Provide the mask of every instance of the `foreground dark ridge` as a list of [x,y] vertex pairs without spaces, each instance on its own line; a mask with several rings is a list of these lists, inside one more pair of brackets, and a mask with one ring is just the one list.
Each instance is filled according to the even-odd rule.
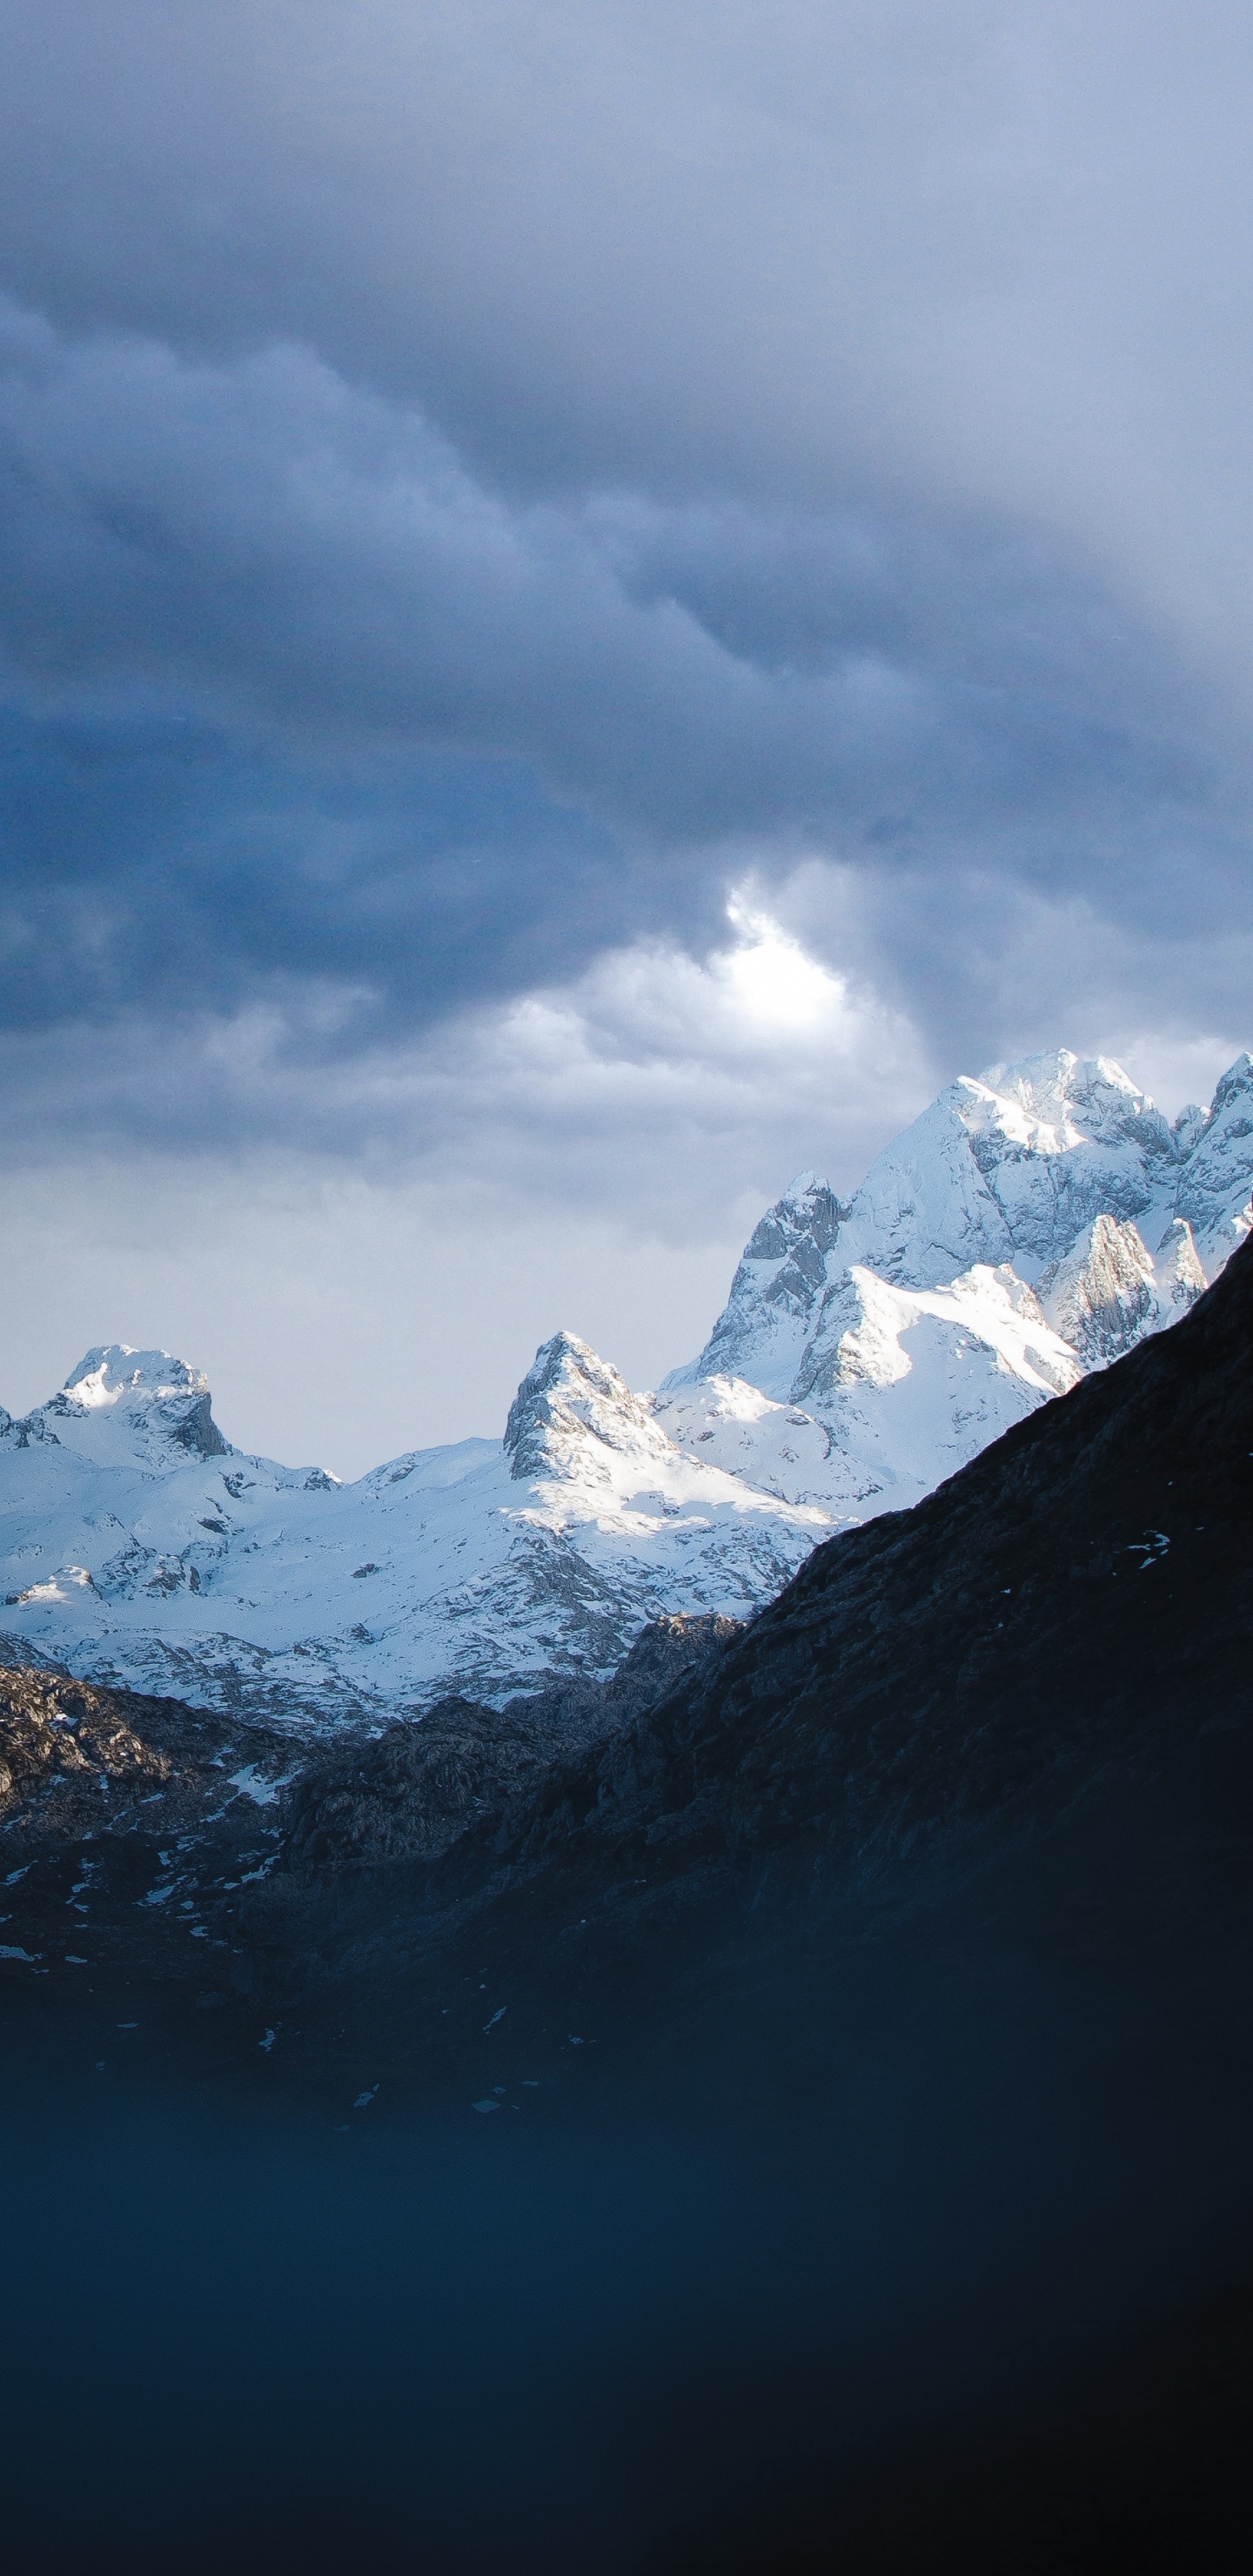
[[[995,1817],[1039,1820],[1100,1775],[1139,1775],[1222,1738],[1236,1800],[1244,1798],[1253,1606],[1253,1243],[1247,1245],[1184,1322],[1020,1424],[920,1506],[827,1543],[744,1635],[633,1723],[456,1843],[429,1875],[391,1884],[389,1947],[404,1915],[419,1949],[441,1944],[460,1923],[480,1941],[490,1919],[527,1947],[560,1931],[565,1955],[638,1936],[716,1898],[743,1904],[849,1888]],[[363,1940],[382,1885],[340,1918],[344,1940]]]
[[[117,2200],[98,2101],[143,2098],[120,2163],[143,2174],[123,2247],[126,2305],[168,2139],[146,2131],[165,2087],[197,2139],[213,2102],[283,2116],[265,2234],[279,2234],[316,2158],[351,2157],[308,2202],[314,2222],[266,2300],[237,2265],[231,2372],[218,2366],[220,2242],[199,2308],[184,2254],[229,2170],[235,2129],[176,2159],[168,2231],[180,2269],[144,2315],[138,2413],[151,2429],[185,2314],[193,2441],[212,2477],[199,2556],[185,2527],[116,2563],[306,2570],[352,2559],[452,2576],[495,2562],[649,2576],[1129,2576],[1230,2575],[1247,2565],[1253,1921],[1248,1750],[1252,1254],[1242,1254],[1190,1320],[1034,1418],[918,1509],[831,1545],[754,1628],[615,1717],[618,1729],[535,1779],[518,1717],[446,1708],[435,1742],[360,1739],[273,1802],[291,1743],[45,1675],[0,1675],[11,1767],[3,1943],[43,1954],[0,1971],[15,1996],[10,2076],[64,2104],[71,2187],[41,2145],[12,2194],[35,2254],[8,2400],[32,2572],[81,2566],[107,2510],[120,2533],[145,2500],[110,2406],[78,2405],[76,2441],[97,2421],[81,2545],[44,2546],[67,2473],[63,2424],[45,2400]],[[288,2440],[268,2522],[232,2466],[275,2391],[297,2386],[301,2441]],[[536,2462],[530,2555],[512,2451],[492,2549],[466,2555],[461,2525],[511,2422]],[[400,2283],[389,2342],[376,2290],[326,2334],[325,2280],[360,2277],[361,2216],[378,2211],[377,2280]],[[568,2474],[555,2437],[590,2390],[585,2494],[610,2504],[563,2539],[552,2518]],[[476,2350],[464,2452],[448,2459],[437,2397],[460,2318]],[[501,2263],[522,2249],[519,2362],[504,2384],[480,2375],[502,2332]],[[204,2373],[230,2380],[272,2318],[283,2323],[218,2446]],[[449,2256],[449,2305],[431,2311],[431,2253],[404,2271],[404,2229],[428,2197]],[[319,2470],[364,2385],[332,2546]],[[307,2351],[345,2357],[320,2394],[298,2377]],[[722,2211],[695,2286],[683,2267],[710,2211]],[[376,2415],[397,2407],[394,2461],[371,2448]],[[239,2231],[257,2197],[251,2161],[227,2217]],[[49,2250],[62,2245],[68,2288],[49,2296]],[[701,1642],[655,1636],[640,1665]],[[636,2283],[665,2288],[642,2333]],[[401,2470],[423,2425],[434,2427],[412,2482]],[[108,2387],[116,2385],[118,2313],[109,2308]],[[392,2139],[400,2188],[379,2201]],[[405,2378],[425,2334],[430,2377]]]

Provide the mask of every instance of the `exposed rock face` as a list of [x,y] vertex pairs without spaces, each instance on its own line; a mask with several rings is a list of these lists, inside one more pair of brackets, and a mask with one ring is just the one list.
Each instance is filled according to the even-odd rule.
[[1160,1310],[1164,1321],[1177,1321],[1206,1289],[1206,1276],[1197,1253],[1190,1225],[1183,1217],[1175,1217],[1161,1238],[1154,1265]]
[[1102,1214],[1086,1229],[1065,1259],[1045,1272],[1040,1289],[1042,1309],[1086,1369],[1103,1366],[1128,1351],[1158,1317],[1158,1299],[1154,1265],[1134,1223]]
[[507,1419],[503,1444],[514,1481],[576,1474],[610,1479],[610,1463],[597,1455],[598,1449],[622,1454],[629,1449],[654,1457],[664,1469],[669,1442],[658,1429],[649,1407],[634,1396],[618,1372],[575,1335],[564,1330],[542,1346],[519,1388]]
[[14,1975],[84,1967],[166,1983],[194,1980],[203,2003],[252,1985],[239,1920],[282,1857],[286,1879],[312,1889],[315,1914],[325,1882],[436,1859],[476,1822],[525,1795],[572,1754],[620,1729],[740,1632],[730,1620],[665,1618],[648,1627],[607,1683],[565,1676],[497,1711],[453,1695],[439,1701],[422,1722],[348,1730],[345,1739],[293,1771],[290,1738],[178,1702],[92,1688],[63,1673],[0,1664],[0,1960]]
[[[853,1204],[839,1199],[827,1183],[811,1172],[802,1172],[760,1221],[743,1253],[727,1305],[691,1375],[745,1379],[775,1396],[786,1395],[797,1372],[828,1283],[828,1263]],[[666,1385],[678,1384],[688,1373],[676,1372]]]
[[290,1868],[318,1873],[412,1857],[434,1859],[474,1821],[518,1789],[535,1783],[554,1754],[552,1740],[507,1715],[453,1694],[437,1702],[420,1724],[391,1725],[375,1742],[361,1742],[307,1771],[290,1797],[285,1856]]
[[[277,1854],[279,1785],[290,1760],[289,1740],[237,1719],[230,1723],[182,1702],[92,1687],[61,1671],[0,1663],[0,1962],[16,1977],[82,1973],[209,1986],[231,1987],[230,1913],[245,1880],[259,1881]],[[215,1905],[227,1920],[205,1919]]]
[[738,1632],[737,1623],[724,1618],[664,1618],[645,1629],[616,1673],[603,1686],[579,1676],[511,1700],[501,1712],[454,1695],[438,1701],[419,1724],[397,1723],[374,1741],[361,1740],[303,1769],[288,1797],[285,1860],[291,1870],[322,1872],[413,1858],[434,1859],[475,1822],[530,1788],[572,1752],[617,1730]]
[[1176,1213],[1190,1223],[1206,1273],[1211,1277],[1250,1230],[1250,1166],[1253,1155],[1253,1055],[1242,1053],[1219,1081],[1209,1112],[1200,1119],[1181,1165],[1175,1203]]
[[51,1800],[61,1809],[81,1807],[81,1791],[93,1791],[93,1822],[102,1821],[94,1802],[118,1788],[135,1794],[166,1784],[170,1776],[170,1758],[133,1730],[113,1695],[75,1682],[70,1677],[27,1669],[0,1671],[0,1821],[36,1799],[46,1814]]

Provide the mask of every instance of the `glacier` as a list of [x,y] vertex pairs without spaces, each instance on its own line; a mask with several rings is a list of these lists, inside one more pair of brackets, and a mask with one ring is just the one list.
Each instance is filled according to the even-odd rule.
[[474,1439],[399,1456],[347,1485],[317,1467],[293,1469],[235,1448],[218,1429],[205,1377],[167,1352],[94,1348],[49,1401],[19,1421],[0,1411],[0,1654],[307,1730],[423,1710],[449,1689],[498,1703],[543,1675],[608,1673],[651,1619],[677,1614],[747,1617],[776,1593],[821,1538],[927,1494],[1013,1423],[1186,1312],[1253,1223],[1253,1057],[1243,1053],[1220,1080],[1208,1111],[1191,1105],[1170,1123],[1116,1062],[1058,1052],[957,1080],[877,1159],[857,1193],[844,1200],[814,1171],[803,1171],[755,1227],[707,1345],[652,1393],[637,1393],[575,1333],[554,1334],[523,1377],[501,1440]]

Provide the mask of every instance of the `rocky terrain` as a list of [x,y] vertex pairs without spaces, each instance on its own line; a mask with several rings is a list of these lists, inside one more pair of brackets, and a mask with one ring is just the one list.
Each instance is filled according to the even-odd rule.
[[[122,1979],[179,1988],[193,1982],[200,2009],[265,1985],[245,1925],[250,1894],[280,1865],[293,1884],[318,1886],[345,1873],[372,1876],[382,1864],[436,1858],[471,1826],[537,1784],[565,1759],[619,1729],[736,1634],[734,1622],[713,1618],[666,1618],[648,1627],[606,1683],[567,1677],[495,1709],[454,1696],[438,1701],[422,1722],[345,1727],[331,1746],[302,1754],[289,1733],[173,1700],[83,1684],[61,1669],[0,1662],[0,1964],[71,1989]],[[13,1641],[0,1638],[0,1654],[12,1658]]]
[[247,1720],[231,1724],[177,1700],[103,1690],[51,1668],[31,1669],[0,1664],[0,1962],[12,1982],[51,1980],[59,1992],[138,1977],[176,1990],[229,1990],[231,1945],[226,1915],[237,1892],[272,1868],[277,1855],[280,1784],[290,1767],[291,1742]]
[[284,1806],[284,1863],[289,1872],[321,1875],[417,1858],[434,1861],[465,1832],[537,1786],[573,1755],[619,1731],[693,1669],[701,1669],[737,1632],[737,1622],[709,1616],[688,1620],[669,1616],[646,1627],[607,1683],[576,1676],[509,1700],[500,1711],[454,1696],[437,1701],[418,1725],[402,1721],[307,1762],[298,1773]]

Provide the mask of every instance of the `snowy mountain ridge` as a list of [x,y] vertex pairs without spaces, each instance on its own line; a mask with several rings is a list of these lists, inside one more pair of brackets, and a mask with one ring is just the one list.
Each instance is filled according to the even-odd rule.
[[756,1226],[708,1344],[654,1394],[638,1394],[576,1334],[561,1331],[542,1347],[520,1385],[500,1441],[471,1440],[400,1456],[345,1486],[319,1468],[291,1469],[231,1447],[215,1422],[206,1378],[170,1354],[112,1345],[91,1350],[54,1397],[19,1422],[0,1412],[0,1579],[10,1651],[64,1660],[76,1673],[307,1725],[421,1708],[452,1686],[497,1699],[549,1672],[610,1669],[648,1620],[664,1613],[749,1615],[780,1588],[818,1540],[881,1510],[912,1504],[1027,1412],[1184,1313],[1249,1228],[1253,1171],[1253,1057],[1242,1055],[1218,1084],[1212,1106],[1168,1122],[1116,1064],[1061,1053],[956,1082],[879,1158],[850,1200],[805,1171]]
[[1197,1293],[1248,1231],[1253,1158],[1253,1056],[1241,1055],[1220,1081],[1209,1113],[1190,1105],[1172,1125],[1110,1058],[1082,1061],[1066,1050],[956,1081],[876,1160],[858,1192],[844,1202],[813,1172],[802,1173],[760,1222],[744,1253],[727,1304],[700,1356],[663,1382],[667,1390],[719,1374],[744,1377],[779,1400],[814,1401],[840,1382],[839,1345],[857,1325],[851,1273],[861,1267],[895,1286],[929,1291],[978,1267],[1008,1267],[1047,1304],[1058,1270],[1100,1218],[1119,1226],[1120,1254],[1102,1234],[1097,1269],[1136,1267],[1158,1287],[1153,1256],[1166,1250],[1168,1274],[1157,1300],[1163,1321],[1180,1311],[1179,1280],[1190,1277]]
[[291,1469],[231,1447],[214,1423],[204,1380],[164,1354],[96,1350],[52,1400],[23,1421],[0,1423],[0,1572],[11,1644],[66,1661],[75,1672],[306,1724],[421,1705],[452,1684],[500,1696],[554,1670],[610,1670],[645,1623],[665,1611],[746,1615],[784,1583],[832,1523],[825,1511],[754,1490],[740,1477],[669,1442],[649,1406],[573,1334],[560,1334],[541,1350],[510,1415],[507,1442],[472,1440],[398,1458],[345,1486],[319,1469]]

